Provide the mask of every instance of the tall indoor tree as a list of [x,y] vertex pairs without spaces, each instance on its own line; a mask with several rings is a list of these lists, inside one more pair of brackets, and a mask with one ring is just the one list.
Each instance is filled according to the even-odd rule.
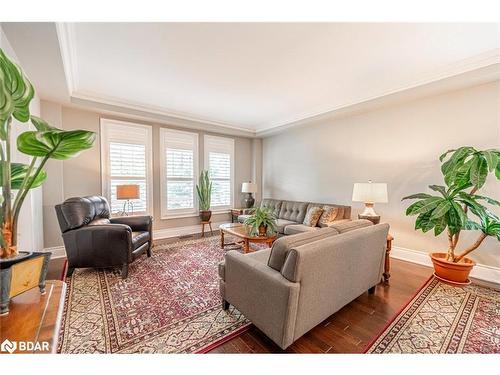
[[[4,51],[0,49],[0,180],[2,191],[1,199],[0,222],[1,226],[0,237],[0,258],[5,258],[17,255],[17,239],[18,221],[22,206],[30,190],[42,185],[47,176],[43,168],[49,159],[65,160],[76,156],[82,151],[93,147],[96,135],[93,131],[77,130],[66,131],[51,126],[41,118],[31,115],[29,106],[35,95],[33,86],[21,69],[6,56]],[[14,119],[22,123],[31,122],[35,129],[21,133],[17,139],[17,149],[21,152],[32,157],[29,164],[11,162],[12,150],[12,128]],[[11,196],[13,191],[16,191],[15,197]]]

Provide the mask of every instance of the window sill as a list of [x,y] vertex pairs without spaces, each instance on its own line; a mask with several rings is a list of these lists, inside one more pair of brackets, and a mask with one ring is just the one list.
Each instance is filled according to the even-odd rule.
[[[199,217],[199,213],[192,213],[188,214],[181,214],[163,215],[161,216],[161,220],[167,220],[185,218],[195,217]],[[230,209],[224,209],[220,210],[212,210],[212,214],[215,215],[224,214],[228,214],[231,212]]]

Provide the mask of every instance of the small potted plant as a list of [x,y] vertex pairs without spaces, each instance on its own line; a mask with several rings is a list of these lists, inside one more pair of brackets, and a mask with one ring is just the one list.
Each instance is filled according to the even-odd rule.
[[[445,186],[437,185],[429,185],[430,189],[438,193],[433,195],[425,193],[415,194],[402,199],[418,199],[418,201],[409,206],[406,211],[406,215],[417,215],[415,229],[427,232],[433,229],[436,237],[447,229],[448,249],[446,253],[435,252],[430,254],[434,267],[436,276],[456,283],[467,283],[469,274],[476,263],[466,256],[479,247],[487,237],[494,237],[500,241],[500,219],[488,209],[487,205],[500,206],[500,202],[488,197],[479,195],[478,191],[483,187],[490,173],[494,173],[497,179],[500,180],[500,150],[494,149],[479,151],[472,147],[461,147],[455,150],[449,150],[440,157],[442,173],[444,177]],[[474,243],[466,247],[460,253],[456,252],[462,230],[471,230],[478,231],[479,235]]]
[[256,208],[251,216],[246,219],[245,223],[249,228],[251,234],[260,236],[273,235],[276,233],[277,226],[276,223],[276,216],[270,210],[263,208]]
[[210,209],[211,205],[212,182],[210,180],[208,171],[203,170],[199,177],[199,182],[196,186],[199,204],[199,213],[201,221],[210,221],[211,215],[212,213]]

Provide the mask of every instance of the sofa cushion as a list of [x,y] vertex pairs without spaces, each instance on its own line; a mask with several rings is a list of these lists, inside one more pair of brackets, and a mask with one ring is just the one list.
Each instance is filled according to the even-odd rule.
[[361,228],[373,225],[374,224],[370,221],[365,219],[357,219],[359,220],[354,220],[350,221],[350,220],[343,221],[339,223],[334,223],[329,227],[336,229],[339,233],[343,233],[347,232]]
[[275,241],[271,249],[268,265],[275,270],[280,271],[285,261],[288,252],[292,246],[298,246],[319,240],[340,233],[334,228],[328,227],[330,228],[319,228],[312,231],[305,232],[291,236],[281,237]]
[[97,225],[107,225],[111,223],[109,219],[102,218],[98,218],[91,221],[88,225],[92,226]]
[[246,214],[242,214],[244,215],[239,215],[238,218],[238,222],[243,224],[247,218],[248,218],[252,215]]
[[310,206],[307,210],[306,216],[305,217],[303,221],[303,224],[311,227],[315,227],[317,224],[323,212],[323,208],[315,206]]
[[[271,249],[265,249],[246,254],[245,256],[247,256],[254,259],[260,263],[267,264],[270,255]],[[223,261],[218,264],[218,271],[219,277],[223,280],[225,280],[225,261]]]
[[134,249],[136,249],[150,240],[150,236],[149,231],[133,231],[132,234],[132,242]]
[[278,233],[284,234],[284,231],[287,226],[296,224],[296,222],[288,220],[281,219],[277,219],[276,224]]
[[271,199],[263,199],[260,206],[261,208],[265,208],[269,210],[277,217],[279,217],[280,210],[282,205],[282,201],[281,200]]
[[338,217],[339,211],[339,207],[337,207],[325,205],[324,207],[323,205],[323,212],[318,222],[318,226],[321,227],[327,227],[331,225],[339,216]]
[[318,227],[312,227],[302,224],[294,224],[290,225],[287,225],[284,229],[284,234],[287,235],[292,235],[307,232],[315,231],[319,229]]
[[302,223],[305,217],[307,210],[308,204],[309,203],[305,202],[283,201],[281,207],[278,218],[293,221],[297,223]]

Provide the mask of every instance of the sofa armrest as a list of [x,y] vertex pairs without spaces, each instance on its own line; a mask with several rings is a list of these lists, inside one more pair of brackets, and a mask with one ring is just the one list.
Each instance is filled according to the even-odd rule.
[[233,305],[240,311],[260,329],[281,347],[286,348],[294,341],[294,332],[300,288],[300,284],[291,282],[284,278],[280,273],[269,267],[264,263],[258,261],[236,251],[230,251],[226,254],[225,279],[225,300]]
[[145,216],[127,216],[111,218],[110,222],[114,224],[121,224],[129,226],[133,231],[152,231],[152,222],[153,220],[151,216]]
[[130,226],[122,224],[107,224],[105,225],[91,225],[68,231],[63,234],[63,238],[68,259],[69,267],[104,267],[124,265],[132,261],[132,231]]

